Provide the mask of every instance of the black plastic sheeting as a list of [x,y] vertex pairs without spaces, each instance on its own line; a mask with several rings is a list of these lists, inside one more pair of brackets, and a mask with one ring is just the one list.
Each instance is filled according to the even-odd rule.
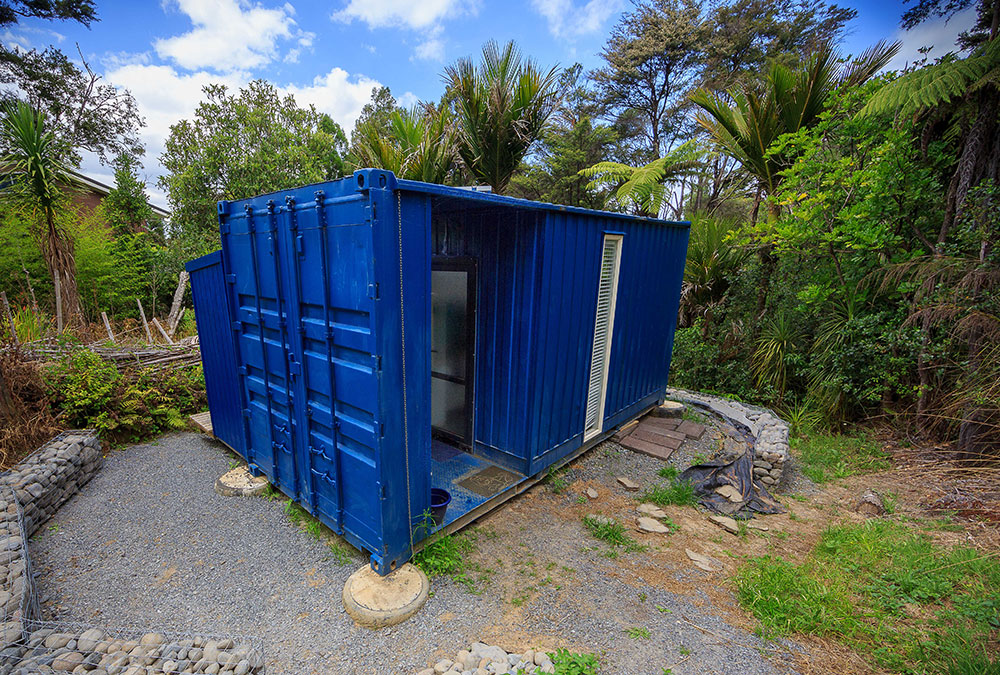
[[[680,474],[679,480],[690,482],[700,498],[700,503],[710,510],[738,519],[748,519],[753,517],[753,513],[770,514],[784,513],[785,509],[773,498],[763,485],[753,480],[753,465],[755,454],[753,447],[753,437],[748,428],[727,418],[727,422],[737,428],[749,446],[742,454],[734,458],[708,461],[691,467]],[[716,488],[731,484],[742,496],[742,502],[733,502],[726,497],[715,492]]]
[[[700,503],[710,510],[739,519],[748,519],[753,517],[753,512],[764,514],[784,513],[785,509],[778,503],[762,485],[753,481],[753,452],[748,451],[732,461],[718,460],[710,461],[690,467],[679,476],[679,481],[690,481],[700,498]],[[744,497],[742,502],[732,502],[726,497],[716,493],[715,489],[724,485],[732,485]]]

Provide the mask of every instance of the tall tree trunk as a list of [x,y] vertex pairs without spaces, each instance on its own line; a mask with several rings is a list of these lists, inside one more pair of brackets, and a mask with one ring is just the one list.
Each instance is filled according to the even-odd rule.
[[76,280],[76,266],[71,242],[63,238],[55,222],[54,214],[50,211],[46,211],[46,238],[44,256],[46,264],[51,275],[59,277],[62,306],[66,319],[66,324],[71,324],[79,320],[82,314],[79,295]]

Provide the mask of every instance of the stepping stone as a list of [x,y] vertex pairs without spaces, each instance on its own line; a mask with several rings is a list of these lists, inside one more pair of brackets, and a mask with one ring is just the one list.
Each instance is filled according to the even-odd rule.
[[644,440],[637,438],[635,432],[621,442],[622,446],[628,449],[663,460],[668,460],[676,448],[668,447],[661,443]]
[[638,526],[639,530],[652,533],[669,533],[669,528],[654,518],[644,516],[638,518]]
[[687,436],[696,439],[701,437],[705,429],[704,425],[688,420],[684,420],[677,426],[677,431],[683,433]]
[[732,534],[738,534],[739,528],[736,520],[727,516],[717,515],[709,515],[709,520]]
[[616,478],[617,482],[623,486],[627,491],[638,491],[641,485],[626,477],[622,477],[620,476]]
[[724,497],[733,503],[742,503],[744,500],[741,492],[731,485],[723,485],[716,488],[714,492]]
[[650,417],[648,416],[642,419],[642,424],[647,427],[659,428],[669,430],[676,430],[682,420],[671,418],[666,418]]
[[685,553],[695,566],[705,571],[712,572],[717,572],[722,570],[723,566],[721,562],[713,558],[695,552],[685,548]]
[[676,441],[678,445],[688,438],[682,433],[662,426],[647,424],[640,424],[638,428],[633,433],[633,437],[641,438],[655,442],[659,442],[665,445],[671,445],[665,441],[668,439]]
[[682,437],[679,438],[668,436],[643,428],[641,425],[640,427],[621,443],[627,447],[630,441],[641,441],[664,447],[674,451],[682,444],[686,437],[676,432],[669,432]]
[[594,489],[589,487],[586,491],[586,496],[590,499],[597,499],[599,496],[598,492]]
[[664,518],[668,516],[661,508],[653,504],[644,503],[639,506],[637,510],[641,513],[653,518]]
[[616,442],[620,442],[631,434],[637,427],[639,423],[638,420],[633,420],[622,427],[613,435],[612,440]]

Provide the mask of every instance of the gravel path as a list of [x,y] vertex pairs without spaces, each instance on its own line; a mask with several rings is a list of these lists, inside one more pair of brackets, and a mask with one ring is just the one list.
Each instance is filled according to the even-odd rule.
[[[615,475],[629,475],[643,483],[650,482],[661,462],[605,444],[575,463],[568,474],[574,482],[570,492],[556,495],[538,486],[485,519],[474,531],[477,564],[487,572],[476,595],[454,580],[434,579],[432,596],[423,610],[405,624],[375,632],[355,626],[343,610],[339,594],[348,575],[366,562],[359,553],[351,563],[341,567],[325,545],[288,523],[281,501],[218,496],[213,489],[214,480],[227,470],[234,456],[221,445],[194,433],[180,433],[111,453],[99,473],[30,543],[44,609],[60,619],[114,626],[138,625],[227,634],[255,634],[265,639],[269,673],[412,673],[479,640],[513,649],[563,646],[602,654],[602,673],[621,675],[659,675],[670,665],[674,673],[778,673],[777,668],[757,651],[761,644],[751,633],[723,622],[715,593],[693,587],[714,585],[688,566],[671,569],[649,563],[650,553],[628,553],[609,560],[583,528],[576,510],[594,507],[572,491],[580,485],[600,485],[606,507],[629,498],[616,486]],[[635,639],[625,633],[631,627],[647,628],[651,637]],[[680,583],[689,592],[673,593]]]

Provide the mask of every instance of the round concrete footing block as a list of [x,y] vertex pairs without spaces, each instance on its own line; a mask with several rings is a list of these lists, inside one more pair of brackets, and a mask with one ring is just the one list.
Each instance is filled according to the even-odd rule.
[[252,496],[261,494],[269,484],[265,477],[253,477],[244,465],[227,472],[218,478],[215,484],[216,492],[224,496]]
[[681,418],[685,409],[684,404],[672,401],[666,401],[651,412],[652,416],[667,418]]
[[427,601],[429,590],[429,581],[423,571],[408,562],[385,577],[380,576],[367,565],[351,575],[346,582],[343,591],[343,603],[348,614],[360,625],[371,628],[378,628],[390,626],[400,623],[414,615]]

